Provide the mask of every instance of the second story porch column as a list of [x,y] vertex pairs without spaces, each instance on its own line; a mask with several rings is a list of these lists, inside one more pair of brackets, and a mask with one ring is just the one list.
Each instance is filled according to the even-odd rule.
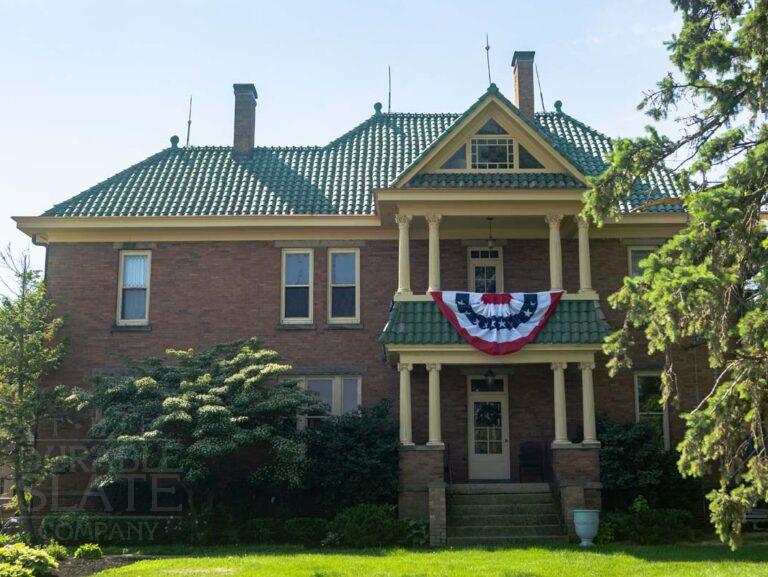
[[409,246],[410,242],[409,235],[409,229],[412,218],[410,215],[403,215],[397,214],[395,219],[399,229],[398,278],[398,294],[411,294],[410,279],[410,255]]
[[565,377],[564,372],[567,366],[565,362],[554,362],[550,365],[553,372],[554,387],[555,437],[553,445],[566,445],[570,444],[567,434],[566,393],[565,395]]
[[549,214],[544,218],[549,226],[549,251],[550,273],[550,290],[562,290],[563,286],[562,279],[562,257],[560,231],[560,224],[563,218],[563,214]]
[[428,404],[429,408],[428,414],[429,418],[428,432],[428,445],[435,445],[439,446],[443,445],[441,431],[440,383],[440,375],[441,365],[438,363],[431,363],[426,365],[429,376]]
[[400,441],[402,445],[413,445],[412,436],[412,416],[411,393],[411,375],[412,365],[405,363],[399,363],[398,368],[400,375],[399,407],[400,431]]
[[426,216],[429,230],[428,263],[428,292],[440,291],[440,248],[439,227],[442,216],[438,214],[431,214]]
[[589,240],[589,222],[578,215],[574,217],[578,228],[579,273],[580,283],[579,294],[593,294],[591,271],[590,249]]

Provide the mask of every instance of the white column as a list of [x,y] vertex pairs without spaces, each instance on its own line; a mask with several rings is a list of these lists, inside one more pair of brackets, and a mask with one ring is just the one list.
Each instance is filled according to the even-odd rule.
[[429,434],[428,445],[442,445],[441,426],[440,389],[440,373],[441,365],[437,363],[426,364],[429,376]]
[[409,241],[409,228],[412,217],[409,215],[403,215],[397,214],[395,219],[399,229],[399,248],[398,271],[398,294],[411,294],[410,279],[410,264]]
[[402,445],[413,445],[412,436],[411,378],[412,364],[400,363],[397,365],[400,373],[400,396],[399,400],[400,420],[400,441]]
[[439,225],[442,217],[438,214],[426,215],[429,231],[429,283],[428,292],[440,291],[440,257],[439,234]]
[[550,272],[550,280],[551,290],[562,290],[563,286],[562,279],[562,259],[560,229],[560,224],[563,218],[563,214],[549,214],[544,218],[549,226],[549,250]]
[[587,220],[579,216],[574,216],[578,229],[579,274],[580,282],[579,294],[590,295],[595,294],[592,285],[590,252],[589,237],[589,224]]
[[567,434],[566,397],[565,392],[565,378],[564,371],[567,365],[565,362],[552,362],[551,367],[553,372],[554,384],[555,432],[555,437],[553,445],[565,445],[570,444]]
[[582,380],[582,395],[584,443],[597,443],[594,394],[593,377],[594,362],[582,362],[579,366],[581,370]]

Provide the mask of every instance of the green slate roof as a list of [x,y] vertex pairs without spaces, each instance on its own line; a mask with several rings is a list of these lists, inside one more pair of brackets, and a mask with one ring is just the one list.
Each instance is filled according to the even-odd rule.
[[[434,301],[394,301],[388,322],[380,336],[380,342],[393,345],[400,344],[437,345],[466,344],[460,335],[444,316]],[[597,301],[589,300],[561,300],[552,316],[533,341],[537,344],[592,344],[601,343],[611,330]]]
[[[463,115],[445,114],[383,113],[377,110],[375,114],[341,137],[322,147],[256,147],[249,158],[234,158],[231,147],[209,147],[167,148],[45,212],[44,216],[94,216],[313,215],[369,215],[375,213],[373,189],[389,187],[403,171],[450,130]],[[587,175],[598,175],[606,166],[604,155],[610,148],[610,139],[566,114],[558,107],[557,112],[537,113],[534,121],[524,118],[576,167]],[[423,175],[414,186],[427,182],[447,182],[452,187],[483,185],[493,187],[513,186],[544,188],[570,187],[577,181],[568,175],[466,175]],[[660,167],[647,182],[638,184],[636,192],[624,207],[627,212],[648,201],[681,195],[667,170]],[[679,204],[653,206],[653,211],[681,211]],[[495,87],[474,104],[472,109],[490,93],[503,98]]]
[[584,184],[568,174],[554,173],[437,173],[431,174],[418,174],[405,184],[403,188],[494,188],[547,189],[563,189],[586,188]]

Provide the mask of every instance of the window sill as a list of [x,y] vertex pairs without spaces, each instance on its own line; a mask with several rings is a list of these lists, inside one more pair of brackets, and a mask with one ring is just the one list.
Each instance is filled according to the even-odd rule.
[[292,324],[288,323],[288,324],[283,323],[277,325],[276,330],[315,330],[317,329],[316,325],[312,323]]
[[152,325],[148,323],[143,325],[123,325],[113,324],[111,328],[111,333],[134,333],[151,332],[152,328]]
[[360,330],[364,328],[363,323],[326,323],[323,328],[326,330]]

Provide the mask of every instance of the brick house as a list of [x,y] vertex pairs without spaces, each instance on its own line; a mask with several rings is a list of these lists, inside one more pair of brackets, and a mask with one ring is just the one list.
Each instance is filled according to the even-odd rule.
[[[637,370],[608,378],[600,342],[622,320],[604,301],[641,260],[686,222],[671,175],[659,167],[624,205],[624,217],[595,230],[578,218],[587,177],[604,171],[610,139],[566,113],[558,100],[554,112],[534,112],[533,52],[516,52],[513,59],[516,106],[493,85],[462,114],[385,113],[377,103],[372,116],[324,147],[254,147],[257,94],[252,84],[235,84],[234,142],[232,147],[180,147],[176,136],[169,147],[36,217],[16,217],[19,228],[47,249],[46,277],[59,314],[66,316],[71,349],[55,381],[80,385],[93,371],[120,366],[120,358],[157,355],[169,347],[199,347],[255,335],[285,355],[300,383],[316,392],[336,415],[390,397],[399,411],[401,480],[399,509],[401,516],[430,516],[433,544],[559,534],[559,519],[549,508],[559,506],[567,521],[576,507],[600,507],[599,443],[594,430],[596,413],[618,420],[650,419],[658,425],[659,441],[672,446],[682,437],[682,422],[657,403],[660,363],[653,359],[637,362]],[[428,293],[439,289],[480,292],[565,290],[550,320],[532,342],[517,352],[492,357],[468,345],[443,315]],[[700,372],[694,352],[682,351],[676,360],[680,381],[680,411],[697,404]],[[536,505],[546,518],[539,533],[528,533],[503,514],[505,504]],[[477,512],[500,513],[500,527],[486,527]]]

